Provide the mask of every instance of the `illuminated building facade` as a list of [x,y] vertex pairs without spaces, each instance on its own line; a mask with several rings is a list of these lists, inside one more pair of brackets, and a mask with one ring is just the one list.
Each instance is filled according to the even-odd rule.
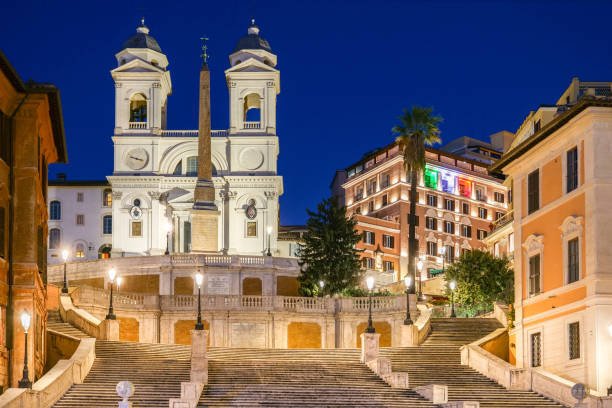
[[[443,269],[442,254],[445,250],[444,263],[453,262],[463,251],[475,248],[484,248],[483,240],[489,233],[491,222],[506,215],[508,202],[507,189],[498,178],[491,176],[482,163],[427,147],[426,154],[426,168],[419,178],[417,212],[417,238],[419,242],[419,255],[424,263],[421,276],[424,280],[441,273]],[[402,153],[397,143],[393,144],[379,150],[348,167],[344,173],[339,174],[347,179],[332,193],[336,197],[344,195],[348,215],[354,217],[357,222],[357,228],[363,236],[358,248],[364,250],[361,254],[364,269],[378,271],[381,283],[396,281],[406,275],[408,266],[408,227],[410,186],[403,165]],[[340,184],[334,181],[331,186]]]

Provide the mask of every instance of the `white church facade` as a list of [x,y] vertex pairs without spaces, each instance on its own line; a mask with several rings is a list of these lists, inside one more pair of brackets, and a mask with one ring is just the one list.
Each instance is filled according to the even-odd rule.
[[[107,177],[112,193],[112,206],[103,210],[112,214],[111,257],[154,255],[172,253],[191,252],[191,220],[198,165],[198,130],[170,130],[165,127],[172,84],[167,58],[143,22],[116,55],[118,65],[111,73],[115,86],[115,124],[112,138],[114,146],[114,173]],[[226,254],[257,255],[280,255],[276,245],[279,228],[279,197],[283,192],[283,180],[277,171],[279,145],[276,130],[276,103],[280,88],[280,73],[276,68],[277,60],[268,43],[259,34],[259,29],[253,22],[246,35],[239,40],[229,60],[225,75],[229,93],[230,115],[228,129],[211,131],[211,156],[216,206],[219,212],[218,231],[218,252]],[[60,260],[56,253],[62,245],[55,242],[56,249],[49,251],[49,263],[55,263]],[[99,230],[88,232],[84,229],[84,233],[98,235]],[[49,190],[65,188],[57,184]]]

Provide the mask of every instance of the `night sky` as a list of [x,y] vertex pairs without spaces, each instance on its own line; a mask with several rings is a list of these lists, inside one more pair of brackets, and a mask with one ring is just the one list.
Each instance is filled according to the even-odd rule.
[[68,147],[69,165],[51,165],[50,175],[65,171],[70,179],[101,179],[113,172],[112,137],[114,122],[114,86],[109,71],[116,67],[115,53],[121,50],[123,42],[134,33],[142,15],[169,61],[173,88],[168,104],[168,129],[197,129],[198,72],[200,65],[200,38],[204,33],[210,38],[213,130],[228,128],[228,96],[223,71],[229,67],[228,57],[239,38],[245,35],[252,15],[277,56],[282,79],[277,112],[277,131],[280,143],[279,172],[284,178],[284,194],[281,198],[281,223],[285,225],[305,223],[306,211],[329,194],[329,185],[336,169],[343,168],[360,159],[364,153],[393,141],[392,129],[403,109],[415,104],[432,107],[445,119],[441,126],[444,143],[462,135],[487,140],[489,135],[500,130],[516,131],[530,110],[541,104],[554,104],[575,75],[585,81],[612,81],[612,34],[609,29],[612,16],[612,2],[598,1],[332,1],[138,1],[73,2],[24,0],[3,2],[1,8],[0,47],[24,81],[31,79],[55,84],[61,92]]

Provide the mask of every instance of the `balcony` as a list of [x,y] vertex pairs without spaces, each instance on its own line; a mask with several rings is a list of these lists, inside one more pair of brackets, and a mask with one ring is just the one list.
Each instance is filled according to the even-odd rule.
[[147,122],[129,122],[129,129],[146,129],[147,127]]
[[244,122],[243,125],[243,129],[260,129],[261,127],[261,123],[259,122]]
[[514,215],[513,211],[511,211],[506,214],[493,222],[491,225],[491,232],[493,232],[501,228],[510,223],[514,221]]

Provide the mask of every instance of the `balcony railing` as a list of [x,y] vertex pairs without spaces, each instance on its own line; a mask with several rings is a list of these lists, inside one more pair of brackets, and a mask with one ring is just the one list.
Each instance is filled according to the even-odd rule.
[[146,129],[147,127],[147,122],[129,122],[129,129]]
[[[198,137],[198,130],[162,130],[160,135],[167,137]],[[211,130],[211,137],[221,137],[228,136],[229,134],[228,130]]]
[[261,127],[261,123],[259,122],[244,122],[243,124],[243,128],[246,129],[260,129]]
[[513,211],[510,211],[503,216],[494,221],[491,225],[491,232],[501,228],[506,225],[514,221],[514,215]]

